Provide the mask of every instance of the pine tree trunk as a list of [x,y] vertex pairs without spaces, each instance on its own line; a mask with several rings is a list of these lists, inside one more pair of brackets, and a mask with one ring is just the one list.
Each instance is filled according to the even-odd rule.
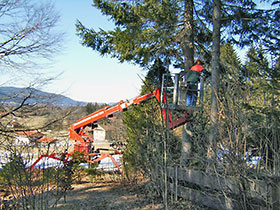
[[194,5],[193,0],[185,0],[184,20],[183,40],[182,43],[183,50],[184,56],[184,68],[186,75],[193,63],[194,55],[194,37],[193,32],[194,28],[193,17],[193,9]]
[[[193,0],[185,0],[184,22],[184,28],[182,38],[183,36],[182,45],[184,56],[184,60],[185,60],[184,64],[185,76],[186,78],[186,75],[193,63],[194,53],[194,37],[193,32],[194,28],[193,19],[193,9],[194,5]],[[181,164],[185,164],[187,162],[189,155],[190,157],[191,145],[192,145],[191,138],[187,133],[187,124],[184,124],[182,132],[183,132],[182,139],[181,161]]]
[[208,156],[214,158],[215,158],[216,154],[217,142],[217,132],[218,124],[217,120],[218,116],[218,106],[217,99],[218,95],[219,79],[219,70],[220,64],[219,66],[220,56],[220,43],[221,13],[221,4],[220,0],[213,0],[214,4],[213,13],[213,43],[212,64],[212,72],[211,85],[212,89],[211,96],[211,117],[210,115],[211,124],[209,138]]

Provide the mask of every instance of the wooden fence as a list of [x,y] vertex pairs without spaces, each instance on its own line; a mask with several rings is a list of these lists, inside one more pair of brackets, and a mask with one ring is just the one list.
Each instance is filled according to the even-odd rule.
[[171,193],[172,199],[176,200],[180,197],[214,209],[232,209],[236,210],[243,209],[267,209],[280,210],[280,184],[279,177],[273,177],[262,179],[242,179],[239,177],[220,177],[215,174],[206,174],[205,172],[188,169],[175,166],[176,167],[168,167],[167,169],[168,185]]

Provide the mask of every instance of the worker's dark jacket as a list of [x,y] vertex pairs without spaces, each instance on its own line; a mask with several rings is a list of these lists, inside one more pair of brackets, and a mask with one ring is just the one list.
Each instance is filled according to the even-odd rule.
[[186,81],[188,82],[195,83],[199,82],[201,73],[204,69],[203,66],[197,64],[197,65],[192,66],[190,70],[187,75],[187,79]]

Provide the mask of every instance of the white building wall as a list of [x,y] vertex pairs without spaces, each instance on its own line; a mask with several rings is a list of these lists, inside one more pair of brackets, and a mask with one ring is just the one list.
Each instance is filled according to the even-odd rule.
[[30,142],[28,138],[24,136],[18,136],[17,138],[16,136],[15,143],[17,145],[26,145],[30,143],[28,142]]
[[94,129],[93,132],[93,137],[94,141],[105,141],[106,132],[102,127],[98,127]]

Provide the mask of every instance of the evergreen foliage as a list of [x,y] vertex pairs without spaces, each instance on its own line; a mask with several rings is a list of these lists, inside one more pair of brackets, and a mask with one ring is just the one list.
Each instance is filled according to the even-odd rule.
[[131,61],[143,65],[147,65],[157,57],[161,58],[165,62],[169,62],[170,58],[174,59],[177,54],[174,41],[172,37],[176,26],[177,19],[175,15],[177,5],[176,1],[147,1],[135,3],[132,1],[123,2],[115,1],[102,1],[96,0],[93,5],[99,9],[100,9],[103,14],[111,17],[117,27],[113,31],[107,31],[101,30],[97,32],[92,29],[87,29],[81,22],[77,22],[76,26],[78,34],[83,41],[82,44],[93,49],[98,51],[102,56],[107,54],[117,58],[122,62],[125,61]]
[[106,104],[91,103],[87,103],[84,108],[85,108],[86,115],[87,113],[88,115],[93,113],[98,110],[101,109],[101,108],[106,106]]
[[[81,39],[83,45],[91,48],[97,51],[102,55],[109,55],[117,58],[122,62],[127,61],[138,64],[145,67],[151,65],[155,59],[160,58],[165,63],[174,64],[175,67],[183,68],[184,59],[186,59],[184,54],[186,49],[185,46],[186,42],[191,41],[196,56],[203,56],[206,63],[210,63],[211,55],[212,27],[212,15],[213,1],[203,0],[192,2],[194,9],[194,13],[192,17],[193,31],[192,40],[188,40],[185,36],[188,31],[186,24],[186,20],[188,1],[182,0],[175,0],[161,1],[155,0],[141,1],[94,0],[93,5],[112,20],[116,26],[113,30],[105,31],[101,29],[98,31],[86,27],[78,20],[76,26],[77,34]],[[222,40],[225,42],[229,41],[237,46],[244,47],[252,44],[252,42],[261,43],[272,53],[277,57],[279,54],[279,26],[279,21],[276,21],[279,15],[279,10],[277,6],[280,3],[276,1],[266,1],[271,3],[271,9],[260,9],[254,0],[245,1],[227,0],[222,3]]]
[[256,48],[252,47],[248,53],[248,59],[245,65],[245,69],[246,69],[248,73],[247,82],[250,89],[250,97],[246,104],[249,111],[250,109],[250,116],[251,128],[255,130],[252,134],[252,139],[254,140],[254,144],[258,149],[261,154],[266,154],[265,161],[266,159],[266,165],[272,168],[272,163],[275,164],[279,159],[278,155],[279,147],[278,141],[280,136],[279,129],[280,122],[279,120],[280,116],[279,103],[280,98],[279,87],[279,81],[280,77],[279,71],[279,67],[277,64],[270,66],[268,61],[264,55],[262,47]]
[[[162,165],[163,149],[163,143],[166,139],[165,128],[160,107],[158,101],[155,99],[134,107],[128,112],[124,113],[124,121],[127,131],[128,142],[124,155],[124,165],[129,176],[133,172],[140,172],[147,176],[152,175],[151,170],[156,170],[156,165]],[[162,61],[157,60],[151,68],[145,79],[141,94],[149,93],[161,84],[162,73],[169,73],[166,67],[162,65]],[[168,147],[170,160],[177,160],[180,155],[180,146],[179,139],[170,134],[169,143]]]
[[[160,58],[166,64],[173,64],[175,67],[184,68],[186,48],[190,47],[193,52],[195,48],[199,54],[209,51],[209,45],[211,38],[210,32],[197,16],[196,20],[196,27],[190,30],[186,28],[186,24],[192,24],[193,14],[189,14],[189,19],[186,21],[187,13],[185,9],[188,2],[184,0],[176,0],[160,1],[156,0],[142,1],[129,1],[95,0],[93,6],[99,9],[104,15],[108,16],[116,25],[115,29],[107,31],[101,29],[98,31],[87,28],[78,20],[76,26],[77,32],[82,41],[83,45],[91,48],[97,51],[102,55],[109,55],[118,58],[121,62],[128,61],[138,64],[144,67],[151,66],[155,59]],[[193,47],[193,38],[195,38],[195,42],[198,49]],[[193,63],[193,58],[190,58],[190,63]],[[193,5],[192,0],[189,4]]]

